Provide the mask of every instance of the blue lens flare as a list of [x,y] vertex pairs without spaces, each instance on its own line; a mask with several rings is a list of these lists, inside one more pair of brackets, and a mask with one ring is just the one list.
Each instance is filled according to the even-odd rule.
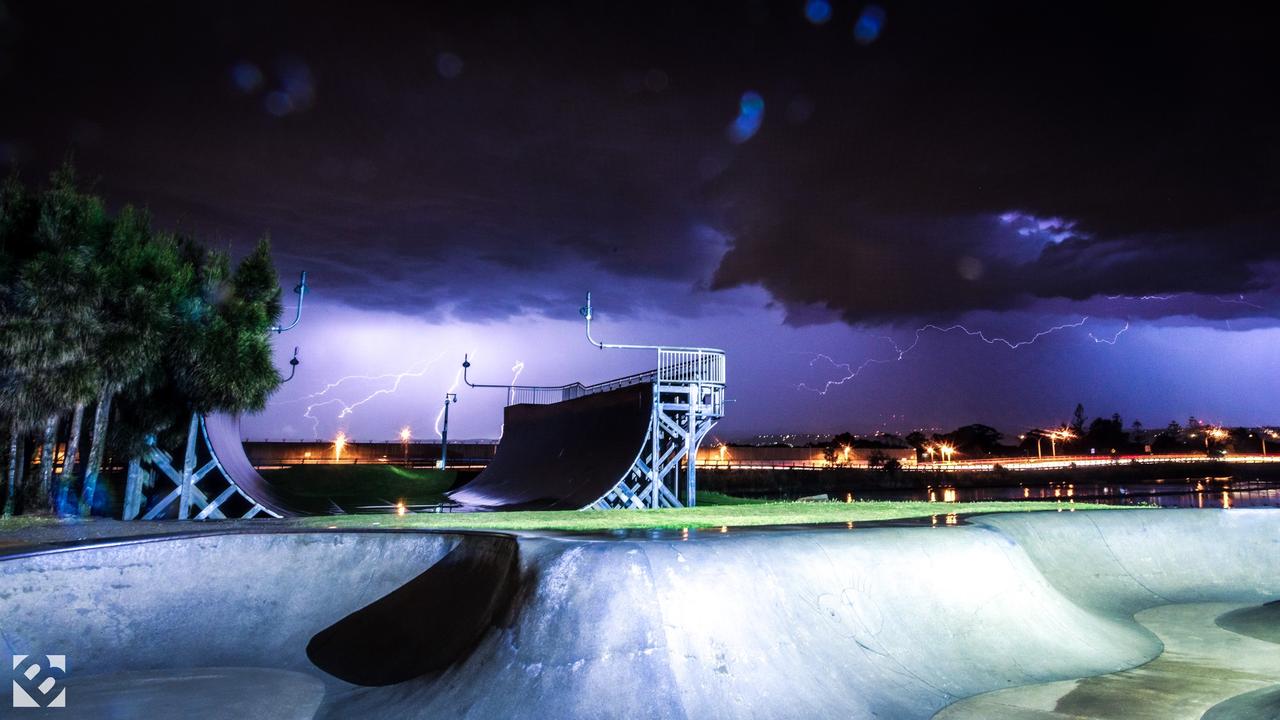
[[748,140],[758,132],[763,120],[765,105],[763,97],[754,91],[747,91],[740,99],[738,115],[728,129],[728,136],[731,141],[739,144]]
[[883,30],[886,18],[885,11],[880,6],[872,4],[865,7],[854,26],[854,37],[856,42],[863,45],[869,45],[877,39]]
[[804,11],[806,19],[810,22],[816,25],[824,24],[831,18],[832,10],[830,3],[826,0],[808,0],[805,5]]

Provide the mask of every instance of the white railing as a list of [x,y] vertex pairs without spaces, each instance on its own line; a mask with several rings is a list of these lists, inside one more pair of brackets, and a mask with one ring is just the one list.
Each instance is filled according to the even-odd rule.
[[656,372],[651,370],[590,385],[584,385],[579,382],[557,387],[513,386],[508,396],[508,404],[552,404],[625,387],[653,382]]
[[658,358],[657,379],[660,384],[681,384],[694,383],[714,385],[725,385],[725,355],[721,351],[702,349],[680,349],[658,348]]
[[660,385],[684,385],[695,383],[705,386],[717,398],[721,396],[725,380],[725,354],[720,351],[700,349],[680,349],[658,348],[658,367],[654,370],[646,371],[590,385],[584,385],[579,382],[561,386],[511,386],[508,396],[508,404],[552,404],[634,385],[656,382]]

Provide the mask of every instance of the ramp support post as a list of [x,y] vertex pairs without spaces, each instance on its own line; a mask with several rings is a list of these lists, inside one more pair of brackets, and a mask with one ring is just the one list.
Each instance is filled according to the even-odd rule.
[[696,506],[697,447],[723,415],[724,397],[724,354],[718,351],[671,349],[662,348],[659,353],[659,365],[653,376],[653,406],[647,435],[639,455],[628,472],[611,491],[588,507],[593,509],[650,508]]
[[701,399],[700,387],[696,384],[690,384],[688,388],[689,400],[688,424],[685,442],[686,464],[686,491],[685,506],[690,507],[696,507],[696,480],[697,424],[698,420],[697,409]]
[[182,468],[178,516],[179,521],[189,519],[192,496],[192,483],[195,466],[196,442],[196,434],[199,415],[193,412],[190,422]]

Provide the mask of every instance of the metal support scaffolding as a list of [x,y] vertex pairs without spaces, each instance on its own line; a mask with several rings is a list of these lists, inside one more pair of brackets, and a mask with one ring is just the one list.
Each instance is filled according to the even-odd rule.
[[507,391],[508,405],[560,403],[636,385],[652,384],[652,405],[646,435],[630,467],[609,491],[581,509],[648,508],[695,506],[697,493],[696,464],[697,448],[724,414],[725,402],[726,359],[724,351],[713,348],[610,344],[595,339],[591,333],[593,311],[589,292],[586,304],[580,311],[585,320],[587,340],[598,348],[649,351],[656,353],[655,369],[592,385],[577,383],[558,386],[491,384],[473,382],[468,374],[471,364],[465,355],[463,363],[463,380],[471,388],[499,388]]
[[643,449],[628,472],[616,486],[589,507],[595,509],[648,508],[695,506],[697,489],[696,470],[696,449],[724,414],[724,354],[718,351],[704,349],[693,351],[658,348],[659,366],[653,375],[654,401],[650,424]]
[[[593,315],[591,294],[587,293],[585,306],[581,309],[588,341],[602,349],[651,350],[657,352],[657,368],[652,374],[654,384],[652,417],[645,446],[649,451],[647,458],[641,453],[626,476],[609,492],[590,507],[598,509],[646,507],[650,508],[696,506],[696,454],[699,444],[724,414],[726,369],[725,352],[715,348],[612,344],[597,340],[590,334]],[[682,461],[685,466],[683,504],[679,495]]]
[[[173,483],[174,488],[146,512],[142,520],[154,520],[164,517],[174,503],[178,504],[176,519],[226,519],[232,516],[250,518],[260,515],[276,517],[280,515],[263,506],[243,491],[222,465],[209,439],[204,417],[193,414],[181,470],[174,467],[174,460],[168,453],[153,445],[144,462],[152,468],[141,472],[154,472]],[[141,507],[126,507],[124,520],[134,520]],[[235,505],[247,508],[232,514],[228,501],[238,498]],[[209,458],[197,467],[197,463],[203,455]],[[207,480],[218,483],[219,487],[211,487]],[[191,513],[194,508],[196,512],[193,518]]]

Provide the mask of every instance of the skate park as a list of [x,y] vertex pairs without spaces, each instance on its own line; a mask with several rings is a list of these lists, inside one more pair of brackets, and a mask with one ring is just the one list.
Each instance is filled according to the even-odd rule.
[[0,0],[0,588],[0,718],[239,720],[658,718],[954,720],[1280,720],[1280,184],[1273,87],[1280,56],[1270,17],[1252,6],[782,0],[706,3],[78,3]]
[[1136,510],[979,516],[954,525],[671,532],[639,538],[457,532],[321,532],[278,527],[135,539],[9,555],[0,561],[0,593],[6,602],[5,640],[12,653],[57,646],[79,661],[69,687],[81,717],[137,716],[185,706],[220,707],[227,717],[769,717],[1270,717],[1279,683],[1280,524],[1269,510]]
[[[78,663],[64,687],[76,700],[68,717],[169,716],[191,707],[226,718],[572,717],[1217,718],[1265,717],[1280,710],[1280,516],[1268,509],[1095,511],[1067,505],[1037,512],[820,525],[602,532],[430,530],[378,520],[361,528],[324,524],[334,509],[300,504],[274,489],[245,455],[236,415],[214,414],[195,419],[197,445],[180,462],[156,448],[150,463],[174,485],[152,491],[135,533],[6,549],[0,560],[0,592],[7,607],[1,634],[11,656],[57,646]],[[461,367],[468,389],[505,392],[504,436],[486,470],[449,493],[457,517],[532,511],[648,513],[694,504],[698,445],[725,412],[725,354],[714,349],[608,345],[592,338],[590,298],[582,312],[592,346],[653,353],[655,370],[588,385],[535,386],[485,384]]]

